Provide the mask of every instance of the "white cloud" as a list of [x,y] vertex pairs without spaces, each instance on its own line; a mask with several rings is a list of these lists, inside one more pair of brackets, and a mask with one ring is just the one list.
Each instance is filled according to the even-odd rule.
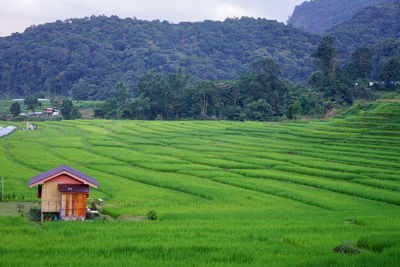
[[223,20],[227,17],[239,17],[243,16],[260,17],[271,19],[275,19],[284,23],[296,4],[299,4],[304,0],[204,0],[200,1],[196,0],[149,0],[145,1],[141,0],[0,0],[0,36],[10,35],[13,32],[21,32],[27,27],[48,22],[52,22],[58,19],[77,18],[95,15],[116,15],[123,18],[130,17],[136,17],[140,19],[152,20],[156,19],[165,20],[176,23],[182,21],[200,21],[208,19],[217,20]]
[[212,12],[213,16],[212,19],[219,20],[223,20],[227,18],[228,17],[233,18],[231,17],[251,16],[255,16],[254,12],[233,4],[231,3],[219,3],[214,7]]

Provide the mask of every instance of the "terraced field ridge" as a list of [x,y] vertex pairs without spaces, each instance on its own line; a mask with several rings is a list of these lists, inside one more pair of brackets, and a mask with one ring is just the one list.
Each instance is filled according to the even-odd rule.
[[[39,123],[39,131],[17,131],[6,137],[0,139],[0,175],[6,178],[6,201],[37,201],[36,191],[27,189],[28,178],[58,165],[66,164],[97,179],[100,185],[99,189],[91,192],[91,197],[101,197],[106,201],[102,212],[116,218],[146,215],[148,211],[155,210],[161,219],[156,221],[111,221],[97,220],[93,222],[46,222],[40,227],[19,216],[0,216],[0,266],[72,265],[97,266],[323,266],[335,265],[356,266],[400,266],[400,103],[391,100],[367,104],[351,110],[341,118],[283,123],[211,121],[194,121],[188,122],[83,120]],[[341,244],[354,247],[359,253],[350,254],[340,253]],[[11,123],[0,123],[4,127]]]

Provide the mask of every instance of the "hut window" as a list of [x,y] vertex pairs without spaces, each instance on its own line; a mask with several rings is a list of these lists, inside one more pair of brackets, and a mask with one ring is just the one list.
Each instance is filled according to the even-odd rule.
[[38,198],[41,198],[42,192],[42,185],[39,185],[38,188]]

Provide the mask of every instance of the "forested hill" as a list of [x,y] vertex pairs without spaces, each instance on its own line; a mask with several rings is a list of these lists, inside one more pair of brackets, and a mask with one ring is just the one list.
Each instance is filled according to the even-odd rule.
[[299,28],[303,28],[307,31],[314,33],[322,33],[334,26],[348,20],[363,7],[388,3],[394,0],[313,0],[311,1],[307,1],[296,7],[288,23]]
[[0,39],[0,97],[25,96],[37,92],[54,95],[67,95],[75,88],[85,87],[90,89],[88,99],[103,99],[111,95],[111,88],[119,81],[123,81],[132,87],[140,76],[152,69],[161,72],[174,72],[182,67],[184,72],[190,75],[192,81],[203,79],[212,80],[224,80],[234,78],[247,69],[252,62],[263,57],[270,57],[279,64],[285,77],[293,81],[304,81],[314,69],[310,55],[320,40],[319,37],[279,22],[252,18],[228,19],[223,22],[211,21],[192,23],[169,24],[165,21],[143,21],[135,19],[121,19],[115,16],[93,16],[89,18],[65,20],[27,28],[25,32]]
[[[380,73],[383,68],[384,70],[384,65],[392,58],[396,58],[400,59],[400,38],[396,39],[388,39],[377,44],[371,47],[373,56],[372,59],[372,64],[373,68],[372,70],[371,77],[375,80],[379,80],[380,78]],[[395,70],[393,69],[393,71],[397,71]]]
[[351,53],[358,47],[363,46],[369,46],[377,44],[389,38],[400,38],[400,3],[399,1],[377,6],[366,7],[362,9],[351,19],[330,29],[326,34],[329,35],[333,35],[337,37],[339,48],[339,52],[343,57],[347,57]]

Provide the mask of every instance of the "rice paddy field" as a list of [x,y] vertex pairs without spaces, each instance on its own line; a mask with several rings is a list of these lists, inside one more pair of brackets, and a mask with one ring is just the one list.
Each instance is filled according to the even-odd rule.
[[[211,121],[192,121],[188,122],[82,120],[39,123],[39,131],[17,131],[0,140],[0,175],[5,177],[6,201],[38,202],[36,189],[28,190],[27,183],[30,177],[62,164],[66,164],[97,179],[100,185],[98,190],[91,190],[91,196],[105,199],[102,212],[117,219],[80,222],[46,222],[41,225],[0,210],[0,266],[36,266],[40,265],[83,266],[370,266],[400,266],[400,104],[396,100],[372,103],[365,109],[351,110],[341,118],[280,123]],[[151,210],[155,210],[161,220],[134,221],[121,219],[131,216],[144,216]],[[336,253],[333,249],[343,243],[359,253]],[[0,123],[3,127],[13,123]]]

